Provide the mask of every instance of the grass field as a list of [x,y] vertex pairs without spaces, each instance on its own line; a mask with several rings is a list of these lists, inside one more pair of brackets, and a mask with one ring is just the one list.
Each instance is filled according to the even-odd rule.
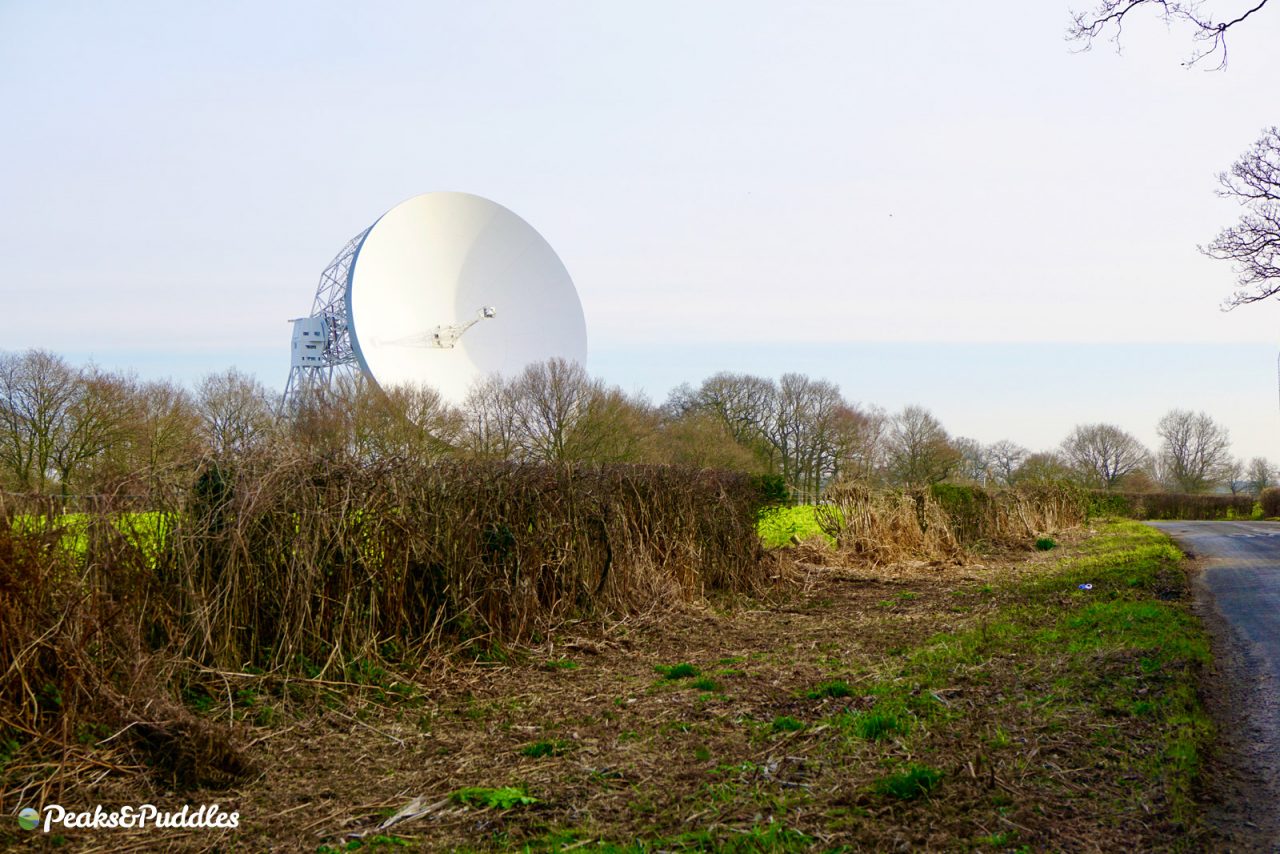
[[[376,666],[346,683],[224,673],[190,701],[212,718],[235,720],[263,773],[237,790],[176,796],[122,779],[75,792],[77,801],[213,802],[241,812],[243,827],[235,836],[148,833],[145,840],[191,848],[285,845],[302,850],[692,850],[765,851],[937,849],[981,850],[1204,848],[1194,785],[1211,728],[1196,699],[1197,675],[1208,654],[1205,637],[1189,612],[1185,579],[1176,550],[1160,533],[1135,523],[1112,523],[1082,542],[952,569],[816,569],[765,599],[728,601],[616,624],[604,631],[566,629],[527,648],[484,647],[404,673]],[[416,817],[379,830],[377,825],[417,799]],[[118,832],[121,845],[143,840]]]

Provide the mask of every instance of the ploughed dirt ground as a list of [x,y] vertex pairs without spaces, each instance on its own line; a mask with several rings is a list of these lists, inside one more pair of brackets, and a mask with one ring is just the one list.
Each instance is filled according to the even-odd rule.
[[[911,652],[942,633],[982,631],[1002,609],[1019,606],[1005,593],[1078,549],[1070,543],[1051,552],[1017,551],[966,566],[834,567],[799,563],[764,597],[714,602],[607,624],[567,624],[537,646],[490,650],[480,661],[458,652],[414,673],[371,672],[363,684],[222,674],[225,689],[207,714],[227,718],[227,704],[259,773],[232,789],[171,793],[138,775],[105,773],[59,793],[69,810],[97,804],[152,803],[164,808],[211,803],[240,812],[239,830],[18,832],[5,827],[0,844],[76,851],[225,850],[598,850],[602,845],[739,850],[1203,850],[1216,844],[1204,822],[1172,810],[1168,786],[1143,763],[1156,726],[1144,717],[1045,700],[1073,666],[1070,650],[1023,660],[1006,643],[945,673],[945,687],[903,692],[882,732],[866,726],[867,712],[883,700]],[[1086,693],[1122,681],[1157,702],[1166,686],[1137,655],[1088,652]],[[509,808],[485,805],[485,794],[457,795],[467,787],[511,788]],[[895,793],[883,781],[916,767],[926,783]],[[1189,604],[1186,579],[1177,571],[1159,598]],[[407,806],[414,815],[379,831],[379,825]],[[681,676],[670,667],[689,664],[698,675]]]

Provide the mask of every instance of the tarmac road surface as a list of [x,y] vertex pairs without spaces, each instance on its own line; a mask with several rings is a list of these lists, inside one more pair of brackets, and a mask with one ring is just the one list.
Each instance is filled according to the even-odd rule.
[[1200,569],[1192,578],[1198,611],[1215,636],[1214,649],[1217,688],[1205,699],[1218,724],[1224,761],[1234,769],[1217,777],[1226,779],[1219,796],[1223,806],[1216,822],[1227,834],[1252,828],[1256,835],[1233,838],[1232,850],[1280,851],[1280,601],[1280,522],[1150,522],[1173,539]]
[[1184,551],[1203,562],[1199,581],[1207,590],[1217,611],[1234,629],[1249,648],[1261,669],[1280,686],[1280,522],[1153,522],[1152,524],[1173,538]]

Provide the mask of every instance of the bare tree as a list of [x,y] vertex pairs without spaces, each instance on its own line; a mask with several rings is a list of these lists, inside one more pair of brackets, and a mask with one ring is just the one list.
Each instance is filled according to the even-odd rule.
[[809,497],[816,497],[836,465],[836,428],[838,420],[849,417],[847,405],[841,397],[838,387],[826,380],[814,380],[796,372],[783,375],[777,387],[776,403],[772,417],[767,422],[765,435],[781,463],[781,473],[788,484]]
[[830,473],[830,481],[853,479],[865,482],[873,480],[883,465],[884,439],[889,418],[881,409],[864,410],[850,404],[844,404],[832,414],[830,429],[830,439],[833,462]]
[[173,485],[182,477],[181,472],[197,456],[199,443],[198,434],[199,416],[193,399],[187,391],[169,381],[143,383],[136,391],[133,429],[134,457],[133,474],[145,480],[148,488],[154,490]]
[[81,488],[88,485],[87,471],[103,461],[108,452],[117,449],[130,438],[136,400],[133,385],[128,379],[100,371],[90,365],[78,375],[74,384],[74,395],[59,429],[55,432],[55,441],[50,462],[58,478],[60,490],[65,497],[74,488]]
[[686,411],[691,408],[711,413],[720,419],[736,442],[760,456],[770,471],[775,471],[779,465],[774,444],[766,436],[773,428],[778,402],[778,388],[772,380],[747,374],[720,372],[707,379],[695,390],[686,385],[677,388],[669,398],[665,408],[669,411]]
[[960,455],[959,465],[952,477],[964,482],[985,486],[991,476],[991,465],[988,448],[976,439],[965,437],[957,437],[952,441],[952,445]]
[[18,490],[45,492],[54,476],[54,457],[74,407],[79,389],[76,372],[60,357],[46,351],[32,350],[22,354],[0,354],[0,442],[0,461],[13,487]]
[[948,435],[939,421],[925,408],[913,405],[906,407],[892,418],[887,441],[887,461],[890,478],[899,485],[916,488],[945,480],[960,464],[960,454],[952,445]]
[[1237,458],[1231,458],[1224,466],[1222,470],[1223,479],[1232,495],[1234,496],[1249,488],[1245,479],[1246,467],[1244,460]]
[[212,453],[220,457],[234,456],[250,450],[266,439],[273,424],[273,401],[264,386],[253,377],[232,368],[224,372],[208,375],[199,385],[197,391],[197,407],[200,417],[200,435]]
[[591,380],[581,414],[575,423],[568,447],[568,459],[598,462],[637,462],[643,459],[649,451],[650,440],[657,429],[658,413],[645,399],[630,397],[619,388],[607,386],[599,380]]
[[1201,0],[1100,0],[1094,8],[1085,12],[1073,12],[1067,37],[1087,50],[1097,38],[1109,36],[1118,47],[1124,26],[1131,16],[1149,10],[1169,25],[1181,25],[1190,28],[1195,46],[1186,65],[1193,65],[1208,57],[1219,56],[1218,69],[1227,64],[1227,33],[1264,8],[1269,0],[1237,0],[1233,2],[1205,2]]
[[1274,485],[1277,479],[1276,468],[1269,460],[1263,457],[1254,457],[1249,461],[1246,472],[1247,483],[1251,491],[1255,494],[1259,494],[1264,490]]
[[517,449],[516,401],[513,386],[498,374],[493,374],[479,382],[471,389],[463,405],[464,423],[462,438],[463,447],[477,456],[505,459],[514,457]]
[[571,459],[569,448],[571,434],[586,408],[592,391],[591,381],[580,364],[566,359],[552,359],[545,362],[529,365],[513,383],[514,414],[519,452],[523,458],[547,461]]
[[1126,475],[1148,464],[1150,455],[1146,448],[1132,435],[1113,425],[1098,423],[1077,426],[1062,443],[1062,454],[1068,464],[1074,468],[1088,484],[1106,489],[1114,489]]
[[543,461],[586,460],[601,462],[637,461],[644,455],[646,441],[656,428],[657,414],[643,401],[629,399],[625,393],[588,376],[580,364],[560,358],[527,366],[521,374],[509,382],[496,377],[477,387],[467,402],[464,445],[479,453],[504,455],[512,458]]
[[1013,483],[1015,474],[1029,455],[1028,449],[1009,440],[1005,439],[993,443],[987,447],[987,456],[992,477],[997,484],[1007,487]]
[[1272,125],[1228,171],[1220,174],[1218,195],[1238,201],[1243,210],[1238,223],[1221,231],[1215,239],[1200,250],[1211,257],[1232,262],[1236,270],[1238,288],[1224,304],[1229,308],[1269,298],[1280,291],[1280,129]]
[[1198,493],[1206,491],[1224,479],[1224,469],[1231,460],[1229,432],[1204,412],[1195,413],[1188,410],[1172,409],[1160,420],[1157,430],[1163,441],[1158,460],[1161,479],[1169,486],[1188,493]]
[[650,454],[652,459],[657,462],[701,468],[725,469],[761,473],[764,467],[759,456],[735,440],[723,420],[713,413],[693,408],[677,415],[666,415],[656,432]]
[[695,411],[716,417],[734,441],[757,456],[764,471],[782,475],[789,487],[803,494],[815,496],[836,477],[869,478],[880,465],[882,439],[886,420],[882,412],[864,412],[844,399],[835,383],[788,372],[777,382],[756,376],[723,372],[706,379],[696,390],[685,383],[673,391],[663,408],[669,421]]
[[1017,467],[1010,479],[1010,483],[1016,485],[1044,485],[1056,483],[1076,481],[1079,475],[1061,456],[1052,452],[1040,452],[1027,455]]

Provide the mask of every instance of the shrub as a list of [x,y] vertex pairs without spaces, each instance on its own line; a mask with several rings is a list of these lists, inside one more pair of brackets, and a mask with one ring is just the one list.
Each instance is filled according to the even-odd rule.
[[1263,489],[1259,497],[1259,502],[1262,515],[1266,518],[1280,517],[1280,488],[1274,487]]
[[[1091,501],[1091,515],[1117,515],[1140,520],[1212,520],[1247,519],[1253,517],[1254,498],[1243,495],[1160,493],[1110,493],[1094,492]],[[1280,513],[1280,496],[1275,509]]]

